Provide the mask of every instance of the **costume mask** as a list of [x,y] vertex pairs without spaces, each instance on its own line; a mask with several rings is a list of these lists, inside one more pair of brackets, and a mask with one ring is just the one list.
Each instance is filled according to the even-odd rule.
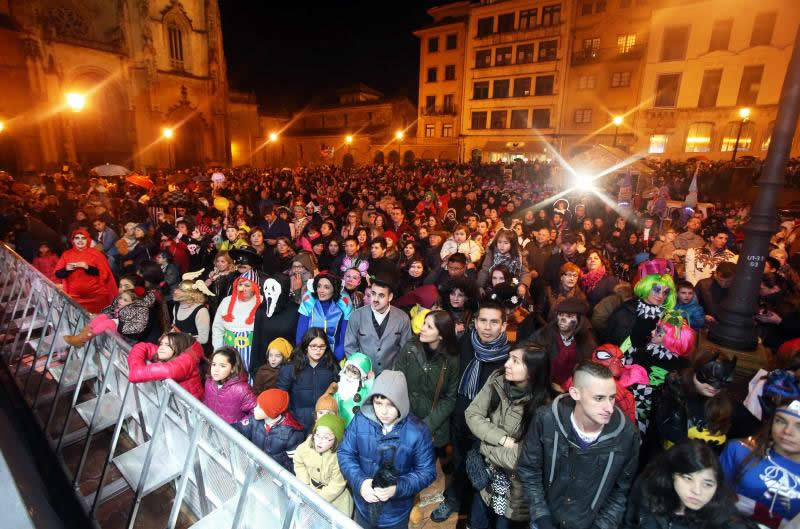
[[622,375],[623,369],[624,354],[618,347],[612,344],[604,344],[600,346],[593,352],[592,361],[607,366],[610,370],[614,378],[618,378]]
[[274,279],[270,278],[265,281],[263,289],[264,293],[264,302],[266,304],[267,318],[272,317],[273,314],[282,290],[280,283]]
[[695,375],[699,382],[710,385],[716,389],[720,389],[732,382],[737,361],[736,357],[729,361],[720,359],[720,353],[716,352],[709,362],[696,370]]

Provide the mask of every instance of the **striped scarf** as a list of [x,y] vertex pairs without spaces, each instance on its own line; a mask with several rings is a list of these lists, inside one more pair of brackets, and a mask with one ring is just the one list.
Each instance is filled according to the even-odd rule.
[[478,381],[481,363],[488,363],[500,361],[507,357],[510,349],[505,331],[497,338],[488,344],[484,344],[480,342],[477,331],[472,328],[470,337],[474,352],[474,356],[466,368],[459,384],[458,393],[472,400],[478,392]]

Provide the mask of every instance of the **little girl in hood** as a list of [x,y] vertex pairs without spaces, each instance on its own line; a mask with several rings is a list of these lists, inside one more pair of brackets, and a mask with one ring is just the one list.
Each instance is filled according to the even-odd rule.
[[241,420],[248,416],[256,405],[256,398],[247,382],[247,377],[244,371],[241,359],[237,351],[231,347],[224,347],[214,352],[211,358],[210,376],[206,380],[203,400],[204,404],[230,424]]

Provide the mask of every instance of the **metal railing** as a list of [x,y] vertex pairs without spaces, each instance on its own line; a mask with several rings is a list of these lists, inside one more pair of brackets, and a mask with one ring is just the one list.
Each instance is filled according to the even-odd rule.
[[[134,499],[126,520],[126,527],[133,528],[143,497],[169,483],[174,489],[174,499],[165,527],[175,528],[182,506],[186,506],[197,519],[192,528],[272,528],[357,529],[357,525],[241,435],[207,407],[172,380],[134,384],[129,381],[127,359],[130,346],[116,333],[97,336],[81,348],[69,348],[60,337],[78,332],[89,322],[89,314],[6,245],[0,247],[0,352],[57,457],[94,526],[100,528],[95,513],[105,501],[131,490]],[[104,453],[100,481],[81,479],[90,454]],[[65,464],[64,447],[83,443],[77,467]],[[93,437],[113,428],[110,446],[102,447]],[[134,448],[116,456],[124,429]],[[109,475],[122,475],[108,484]],[[89,389],[94,398],[84,400]],[[69,402],[64,415],[63,401]],[[85,495],[89,483],[93,490]]]

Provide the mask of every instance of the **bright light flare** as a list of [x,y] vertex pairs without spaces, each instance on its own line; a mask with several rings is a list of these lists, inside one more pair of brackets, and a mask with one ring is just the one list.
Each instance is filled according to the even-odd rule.
[[67,104],[73,112],[80,112],[84,108],[86,101],[85,95],[78,93],[70,92],[65,95]]
[[744,107],[739,110],[739,115],[742,120],[745,120],[750,117],[751,109],[747,107]]
[[352,135],[348,135],[347,137],[346,135],[345,141],[347,144],[351,144],[353,141],[353,137]]
[[278,139],[278,134],[274,132],[271,132],[269,135],[269,141],[274,142]]
[[397,140],[401,140],[404,138],[404,134],[403,131],[398,130],[395,135],[395,136]]
[[4,122],[2,121],[0,121],[0,132],[2,132],[4,130],[5,126]]
[[595,189],[594,181],[595,177],[586,173],[578,172],[575,177],[575,188],[580,190],[589,191]]
[[164,138],[169,139],[173,138],[174,134],[174,130],[172,128],[166,127],[162,129],[162,134]]
[[623,122],[623,117],[621,116],[616,116],[613,118],[613,122],[615,126],[620,126]]

